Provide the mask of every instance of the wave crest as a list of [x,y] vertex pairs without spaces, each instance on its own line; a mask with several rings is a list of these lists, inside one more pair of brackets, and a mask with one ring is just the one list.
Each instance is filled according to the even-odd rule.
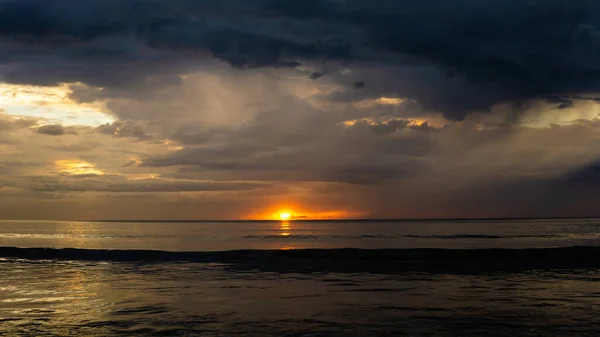
[[109,250],[0,247],[0,256],[2,261],[10,261],[15,259],[38,260],[112,261],[125,262],[160,263],[178,262],[219,263],[227,264],[231,266],[281,272],[320,272],[324,271],[392,273],[410,271],[431,272],[473,273],[504,270],[600,268],[600,247],[576,247],[533,249],[379,249],[375,250],[357,249],[313,249],[291,250],[249,250],[206,252],[177,252],[142,250]]

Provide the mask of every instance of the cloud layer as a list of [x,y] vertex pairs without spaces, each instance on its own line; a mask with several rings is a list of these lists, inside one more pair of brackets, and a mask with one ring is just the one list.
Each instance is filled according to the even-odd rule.
[[[593,1],[460,1],[270,0],[110,0],[92,3],[66,0],[0,0],[0,109],[0,191],[7,217],[27,217],[22,205],[36,203],[41,218],[145,218],[144,205],[165,205],[182,218],[236,218],[260,215],[263,208],[294,205],[308,213],[346,212],[347,216],[399,217],[591,215],[597,198],[593,188],[599,153],[597,95],[600,90],[600,4]],[[148,217],[174,217],[157,210]],[[55,205],[81,204],[61,211]],[[105,215],[94,209],[93,204],[102,205]]]

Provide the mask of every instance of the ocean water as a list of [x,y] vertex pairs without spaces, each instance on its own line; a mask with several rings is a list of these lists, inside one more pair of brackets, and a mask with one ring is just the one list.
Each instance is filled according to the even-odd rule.
[[184,223],[112,222],[34,222],[0,221],[0,336],[433,336],[597,336],[600,332],[600,219],[562,219],[556,220],[379,222],[375,221],[336,222],[188,222]]

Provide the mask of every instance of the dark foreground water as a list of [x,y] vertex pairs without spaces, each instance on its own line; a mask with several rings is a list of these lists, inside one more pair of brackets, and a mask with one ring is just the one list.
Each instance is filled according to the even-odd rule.
[[0,222],[0,336],[404,336],[597,336],[600,332],[600,244],[600,220],[538,220],[534,221],[456,222],[415,222],[167,223]]

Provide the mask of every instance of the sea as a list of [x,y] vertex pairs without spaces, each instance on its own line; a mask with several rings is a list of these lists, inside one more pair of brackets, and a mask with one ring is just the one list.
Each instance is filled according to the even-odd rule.
[[329,336],[600,336],[600,219],[527,219],[520,220],[386,221],[343,221],[123,222],[0,221],[0,336],[283,336],[306,337]]

